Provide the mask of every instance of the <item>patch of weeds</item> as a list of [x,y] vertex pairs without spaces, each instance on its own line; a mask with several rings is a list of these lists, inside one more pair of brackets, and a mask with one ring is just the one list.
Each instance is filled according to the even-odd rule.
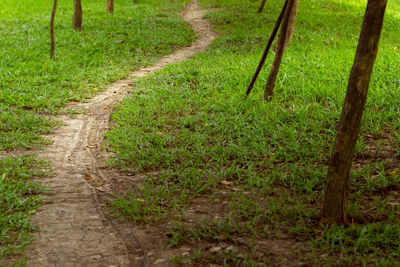
[[32,233],[37,229],[31,222],[29,218],[38,208],[41,202],[41,198],[39,194],[44,192],[45,188],[41,185],[39,181],[33,181],[33,178],[43,177],[49,174],[43,169],[47,167],[44,161],[36,159],[32,156],[24,156],[20,157],[0,158],[0,258],[21,253],[25,248],[33,239]]
[[193,263],[200,263],[203,257],[203,253],[202,249],[197,249],[199,250],[194,250],[189,253],[186,255],[175,256],[170,259],[170,261],[174,263],[179,265]]
[[385,162],[376,162],[378,163],[369,164],[365,165],[361,170],[353,172],[352,179],[353,188],[357,188],[356,192],[357,191],[363,194],[370,195],[380,193],[384,193],[393,190],[397,190],[400,184],[400,172],[398,168],[394,169],[385,170]]
[[116,212],[120,212],[136,222],[148,222],[163,218],[170,212],[179,212],[184,208],[185,204],[191,197],[190,193],[185,189],[175,185],[167,180],[161,174],[160,179],[156,180],[150,176],[147,177],[143,185],[139,185],[135,193],[131,192],[123,197],[116,197],[112,202],[112,207],[114,207]]
[[342,259],[337,263],[356,264],[365,264],[370,260],[376,264],[383,266],[382,263],[396,263],[399,259],[400,253],[400,249],[398,240],[400,240],[400,226],[397,224],[393,224],[373,223],[375,224],[355,225],[351,225],[348,227],[334,225],[330,227],[325,228],[323,234],[318,238],[311,242],[313,246],[317,246],[327,253],[332,254],[342,254],[346,259]]
[[0,103],[0,150],[9,150],[19,148],[28,149],[50,143],[50,141],[41,135],[50,133],[57,124],[55,121],[38,115],[31,111],[28,111],[12,107],[8,107]]
[[167,242],[167,247],[173,247],[173,246],[187,242],[189,240],[194,240],[199,241],[203,240],[214,241],[224,241],[229,240],[234,241],[234,235],[240,233],[239,226],[233,221],[229,219],[225,219],[209,221],[205,219],[203,219],[194,226],[188,228],[183,224],[179,222],[175,222],[173,227],[172,227],[167,235],[169,238]]

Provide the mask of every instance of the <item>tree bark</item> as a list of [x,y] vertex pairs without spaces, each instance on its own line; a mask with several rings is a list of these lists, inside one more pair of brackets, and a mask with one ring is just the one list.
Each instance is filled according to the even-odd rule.
[[50,23],[50,37],[51,41],[50,46],[50,58],[53,59],[55,58],[55,44],[54,27],[54,22],[56,13],[57,5],[57,0],[54,0],[51,14]]
[[73,24],[73,29],[78,30],[82,30],[82,16],[83,14],[82,9],[82,5],[81,0],[73,0],[74,6]]
[[296,0],[292,9],[291,13],[289,17],[288,28],[287,37],[285,42],[284,49],[286,50],[290,43],[293,36],[295,26],[296,22],[297,13],[298,5],[298,0]]
[[288,0],[286,0],[283,6],[279,16],[274,27],[262,56],[254,74],[250,83],[246,91],[246,95],[247,97],[250,93],[253,87],[264,64],[268,54],[273,41],[280,26],[286,10],[288,2]]
[[114,0],[108,0],[107,5],[107,13],[112,14],[113,14],[114,10]]
[[[275,85],[276,80],[282,60],[284,52],[286,48],[289,43],[291,36],[293,33],[295,21],[295,17],[297,13],[297,6],[298,0],[289,0],[288,3],[283,20],[278,42],[275,56],[265,88],[264,95],[264,99],[268,101],[271,99]],[[293,23],[293,25],[290,24]]]
[[264,12],[263,11],[267,0],[262,0],[262,1],[259,8],[257,12],[260,13]]
[[368,0],[356,53],[354,62],[351,70],[345,99],[336,138],[331,157],[328,167],[323,204],[321,211],[321,221],[324,223],[347,223],[347,206],[349,194],[349,178],[357,140],[368,90],[370,79],[377,53],[387,0]]

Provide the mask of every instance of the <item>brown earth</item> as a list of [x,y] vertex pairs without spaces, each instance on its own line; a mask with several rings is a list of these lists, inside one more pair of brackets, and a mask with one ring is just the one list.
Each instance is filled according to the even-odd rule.
[[[133,87],[133,81],[138,78],[146,76],[171,64],[185,60],[196,53],[204,51],[216,36],[211,29],[211,25],[203,17],[206,11],[199,10],[198,1],[195,0],[191,3],[187,4],[182,15],[183,19],[188,22],[199,36],[198,40],[188,47],[181,48],[171,54],[166,56],[152,66],[143,68],[134,72],[125,80],[120,80],[113,84],[104,92],[96,96],[88,103],[80,103],[74,106],[86,112],[75,117],[60,116],[63,121],[63,126],[50,136],[54,143],[38,153],[41,157],[49,159],[55,171],[54,177],[44,179],[44,183],[52,186],[46,196],[51,200],[44,204],[33,218],[33,222],[40,227],[36,240],[28,247],[23,256],[28,258],[28,266],[149,266],[148,253],[144,248],[129,224],[123,218],[115,219],[106,206],[108,196],[111,191],[115,180],[122,175],[117,172],[106,167],[103,160],[108,156],[99,147],[109,126],[109,116],[113,106],[123,99]],[[152,257],[149,265],[154,264]],[[131,178],[128,182],[134,182]],[[152,236],[157,239],[157,235]]]

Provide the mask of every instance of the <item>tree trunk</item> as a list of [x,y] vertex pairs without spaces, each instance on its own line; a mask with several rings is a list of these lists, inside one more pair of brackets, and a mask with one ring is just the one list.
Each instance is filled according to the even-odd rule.
[[57,4],[57,0],[54,0],[51,14],[50,23],[50,36],[51,40],[50,49],[50,58],[54,59],[55,57],[55,45],[54,28],[54,21],[56,13]]
[[109,13],[113,14],[114,10],[114,0],[108,0],[107,5],[107,13]]
[[82,5],[81,0],[73,0],[74,6],[73,24],[73,29],[78,30],[82,30],[82,13],[83,15],[82,9]]
[[368,0],[355,58],[350,74],[347,90],[336,138],[331,157],[328,166],[328,170],[325,187],[325,192],[321,214],[322,223],[346,223],[347,209],[347,205],[349,194],[349,177],[359,130],[362,118],[363,111],[367,96],[370,79],[377,53],[387,0]]
[[296,0],[292,9],[291,13],[289,17],[288,28],[287,35],[284,47],[286,50],[289,45],[293,36],[295,26],[296,22],[297,13],[298,5],[298,0]]
[[262,13],[263,11],[267,0],[262,0],[262,1],[258,10],[258,13]]
[[287,7],[288,1],[289,0],[286,0],[284,4],[277,20],[274,27],[267,44],[262,55],[259,63],[254,74],[248,87],[246,91],[246,95],[247,97],[250,93],[253,87],[264,64],[268,54],[273,41],[280,26],[284,16]]
[[297,13],[297,6],[298,0],[289,0],[288,3],[283,20],[279,38],[278,41],[275,58],[265,87],[264,95],[264,99],[268,101],[271,99],[275,85],[276,80],[282,60],[283,54],[286,48],[289,43],[291,36],[293,33],[295,21],[295,17]]

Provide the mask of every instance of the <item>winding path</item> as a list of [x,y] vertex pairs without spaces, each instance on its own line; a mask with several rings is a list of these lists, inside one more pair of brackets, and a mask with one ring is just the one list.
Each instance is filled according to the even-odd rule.
[[[123,99],[132,88],[132,81],[140,77],[144,77],[170,64],[185,60],[196,53],[204,51],[216,36],[211,29],[211,25],[203,18],[205,11],[199,9],[197,0],[191,3],[187,4],[182,16],[193,28],[200,37],[191,46],[182,48],[163,58],[156,64],[131,73],[128,79],[119,81],[113,84],[104,92],[93,98],[89,103],[79,104],[80,108],[86,109],[86,114],[75,117],[62,117],[64,125],[51,136],[55,142],[39,154],[45,158],[50,159],[55,170],[55,177],[43,180],[52,186],[47,195],[52,201],[43,205],[33,218],[34,223],[40,227],[37,239],[28,248],[25,254],[28,258],[28,266],[147,266],[146,253],[133,233],[124,229],[120,230],[104,216],[98,197],[98,192],[108,191],[107,182],[110,178],[102,173],[101,162],[96,160],[95,150],[101,142],[103,134],[108,128],[109,120],[109,113],[113,106]],[[128,233],[131,243],[126,243]]]

